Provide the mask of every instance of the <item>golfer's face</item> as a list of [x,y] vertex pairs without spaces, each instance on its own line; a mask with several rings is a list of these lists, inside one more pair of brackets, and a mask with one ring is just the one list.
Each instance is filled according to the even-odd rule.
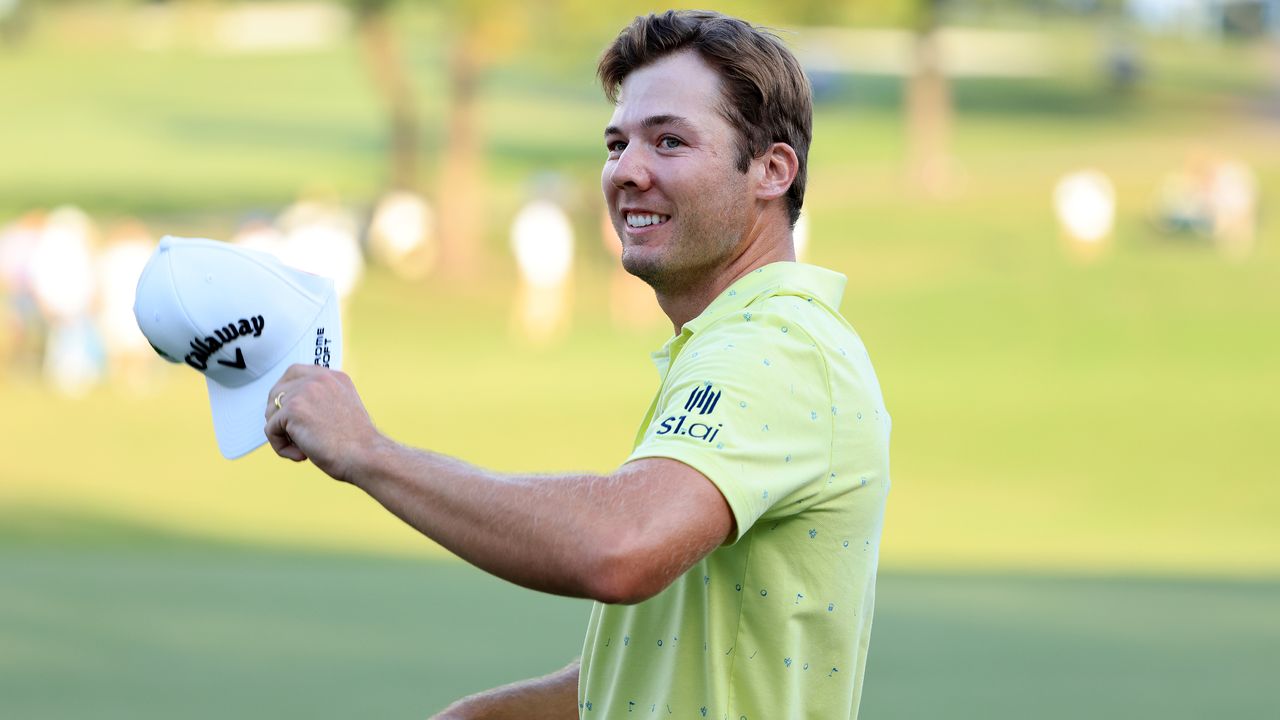
[[720,80],[715,71],[691,51],[670,56],[631,73],[621,85],[620,98],[605,133],[607,156],[602,175],[602,187],[612,222],[623,246],[623,265],[629,271],[656,286],[688,280],[694,274],[714,272],[745,234],[751,206],[745,175],[734,167],[736,133],[716,110],[721,97]]

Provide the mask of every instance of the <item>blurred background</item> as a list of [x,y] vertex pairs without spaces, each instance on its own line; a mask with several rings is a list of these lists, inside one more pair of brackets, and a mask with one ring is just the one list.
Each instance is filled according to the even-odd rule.
[[[579,653],[588,605],[510,587],[454,560],[352,489],[262,451],[232,463],[217,454],[202,380],[155,357],[136,330],[131,311],[136,275],[162,234],[209,237],[268,250],[301,268],[334,276],[344,296],[346,363],[380,428],[396,438],[504,471],[611,470],[623,459],[658,380],[647,357],[671,332],[647,288],[620,272],[600,196],[601,133],[611,111],[593,78],[597,54],[632,16],[667,6],[558,0],[76,2],[0,0],[0,718],[425,717],[459,695],[558,668]],[[843,310],[869,347],[894,419],[893,484],[883,542],[880,596],[863,706],[863,718],[1272,718],[1280,660],[1280,230],[1280,3],[1276,0],[808,0],[718,3],[716,9],[776,28],[811,74],[816,100],[808,196],[797,238],[802,258],[849,276]]]

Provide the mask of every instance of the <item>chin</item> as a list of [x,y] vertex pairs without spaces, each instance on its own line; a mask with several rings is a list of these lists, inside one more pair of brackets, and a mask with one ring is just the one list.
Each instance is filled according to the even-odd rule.
[[648,256],[635,246],[625,246],[622,253],[621,262],[625,271],[653,286],[654,280],[662,275],[661,263],[654,257]]
[[672,258],[651,248],[633,247],[624,251],[622,262],[623,268],[630,274],[645,282],[658,293],[677,292],[686,286],[689,278],[685,277],[688,273]]
[[679,293],[695,286],[706,277],[706,273],[695,271],[689,268],[683,268],[669,259],[658,255],[624,251],[622,262],[624,270],[646,283],[657,293]]

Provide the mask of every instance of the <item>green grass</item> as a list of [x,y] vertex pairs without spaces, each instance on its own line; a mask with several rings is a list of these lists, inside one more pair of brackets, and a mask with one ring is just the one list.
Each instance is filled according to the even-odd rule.
[[457,563],[226,547],[178,541],[160,546],[131,544],[106,548],[29,547],[0,549],[0,570],[6,578],[0,608],[0,716],[35,720],[92,716],[107,718],[423,717],[463,693],[553,670],[579,654],[587,610],[586,604],[520,590]]
[[1278,583],[1124,578],[1117,576],[1051,576],[996,574],[904,574],[887,572],[880,583],[862,717],[871,718],[1163,718],[1259,718],[1272,712],[1279,698],[1269,678],[1280,657],[1280,626],[1272,610],[1280,592]]
[[[6,515],[0,569],[0,716],[38,720],[86,717],[113,718],[423,717],[461,695],[553,670],[578,655],[588,604],[515,588],[458,563],[357,554],[277,550],[211,543],[73,516],[23,520]],[[1104,576],[882,572],[862,716],[868,718],[1162,718],[1265,718],[1278,700],[1271,673],[1280,661],[1280,625],[1274,612],[1280,593],[1277,582],[1144,579]]]

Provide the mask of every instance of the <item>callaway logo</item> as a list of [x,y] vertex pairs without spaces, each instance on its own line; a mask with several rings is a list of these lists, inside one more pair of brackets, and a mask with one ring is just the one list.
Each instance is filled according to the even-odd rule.
[[[667,417],[660,422],[656,435],[674,435],[702,439],[709,443],[713,441],[723,425],[722,423],[712,426],[705,423],[696,422],[685,424],[690,415]],[[696,410],[698,415],[706,415],[714,412],[722,391],[714,390],[712,385],[708,384],[694,389],[684,407],[691,414]]]
[[[203,372],[207,369],[209,357],[224,346],[241,337],[260,337],[266,322],[261,314],[248,318],[242,318],[215,330],[214,335],[203,338],[196,337],[189,343],[193,351],[184,357],[186,363]],[[241,348],[236,348],[236,361],[217,360],[218,364],[242,370],[247,368]]]

